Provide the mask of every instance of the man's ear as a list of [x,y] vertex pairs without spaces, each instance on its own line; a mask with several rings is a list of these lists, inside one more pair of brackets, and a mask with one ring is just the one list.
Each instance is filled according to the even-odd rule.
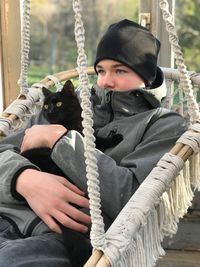
[[72,84],[71,80],[67,80],[64,85],[61,91],[61,93],[66,93],[68,95],[75,96],[75,89],[73,83]]

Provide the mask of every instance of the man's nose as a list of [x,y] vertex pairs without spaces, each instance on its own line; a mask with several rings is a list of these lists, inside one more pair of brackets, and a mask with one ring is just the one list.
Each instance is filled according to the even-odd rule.
[[113,88],[114,86],[114,80],[112,76],[112,74],[106,73],[103,79],[103,83],[102,83],[104,88]]

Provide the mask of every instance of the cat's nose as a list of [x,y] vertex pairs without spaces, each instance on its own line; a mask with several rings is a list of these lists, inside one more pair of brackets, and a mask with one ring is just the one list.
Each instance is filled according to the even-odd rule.
[[53,111],[54,107],[52,106],[50,106],[48,110],[48,113],[51,113]]

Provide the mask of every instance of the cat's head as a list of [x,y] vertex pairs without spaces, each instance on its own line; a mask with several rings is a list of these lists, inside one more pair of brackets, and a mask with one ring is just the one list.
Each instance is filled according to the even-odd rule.
[[44,116],[50,123],[57,124],[65,124],[65,121],[72,117],[74,112],[77,110],[80,110],[80,105],[73,86],[72,82],[69,80],[67,81],[66,81],[61,91],[57,92],[52,92],[46,88],[42,88],[43,93],[45,97],[44,99],[44,103],[42,108],[42,112]]

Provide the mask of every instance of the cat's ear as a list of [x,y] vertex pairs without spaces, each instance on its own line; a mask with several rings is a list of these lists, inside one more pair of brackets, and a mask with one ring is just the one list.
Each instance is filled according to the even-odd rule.
[[73,83],[72,84],[71,80],[67,80],[64,85],[61,91],[63,93],[65,93],[69,95],[75,96],[75,89]]
[[42,87],[42,91],[45,97],[46,97],[51,94],[51,91],[44,87]]

